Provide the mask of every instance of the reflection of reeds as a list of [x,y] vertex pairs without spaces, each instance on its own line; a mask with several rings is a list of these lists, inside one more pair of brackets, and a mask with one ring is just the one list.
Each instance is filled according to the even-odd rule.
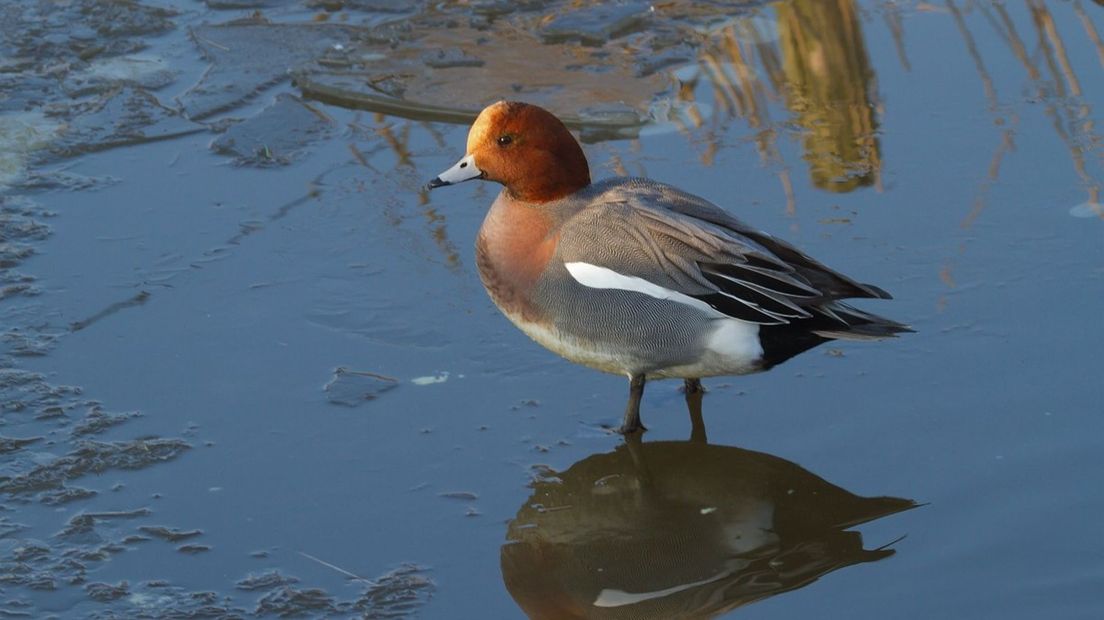
[[1073,6],[1086,32],[1087,36],[1094,45],[1097,51],[1099,62],[1104,69],[1104,44],[1093,23],[1089,16],[1084,11],[1079,0],[1075,0]]
[[[365,135],[375,135],[382,139],[383,144],[394,153],[396,167],[407,168],[417,175],[417,169],[410,146],[411,130],[415,125],[427,131],[439,146],[444,147],[444,137],[428,122],[400,121],[400,125],[396,130],[395,119],[378,112],[373,116],[374,126],[369,126],[360,122],[351,123],[351,128]],[[456,270],[461,263],[459,254],[455,246],[448,237],[446,217],[430,206],[428,193],[419,180],[415,182],[417,187],[405,187],[405,191],[412,191],[418,194],[418,204],[430,234],[445,259],[445,264],[451,269]],[[354,158],[362,165],[378,174],[378,170],[370,164],[367,158],[355,144],[349,143],[349,149]],[[398,225],[402,220],[391,218],[391,224]]]
[[411,125],[408,123],[403,123],[399,135],[395,135],[392,129],[393,125],[387,122],[387,117],[379,113],[374,115],[377,126],[373,129],[376,134],[382,137],[395,154],[397,158],[397,163],[402,166],[415,167],[410,157],[410,152],[408,146]]
[[[798,126],[803,127],[805,156],[815,186],[839,193],[878,183],[881,161],[875,116],[878,105],[873,77],[854,0],[794,0],[776,5],[779,41],[771,44],[754,19],[742,19],[720,30],[702,44],[698,57],[702,73],[709,78],[716,107],[730,117],[741,117],[756,131],[754,141],[763,163],[776,168],[787,202],[787,212],[794,212],[793,184],[776,145],[780,127],[770,119],[768,101],[784,101]],[[711,161],[716,144],[702,155],[703,161]],[[903,63],[908,66],[902,43],[899,51]],[[694,96],[680,92],[680,100]]]
[[[771,120],[768,102],[783,100],[794,122],[804,130],[804,153],[815,186],[830,191],[846,191],[878,183],[882,161],[877,135],[878,102],[874,75],[865,46],[856,0],[792,0],[773,5],[777,20],[778,42],[770,43],[757,26],[761,14],[739,20],[707,37],[699,49],[698,64],[710,86],[716,108],[725,116],[743,118],[751,129],[761,160],[777,172],[787,193],[788,209],[794,208],[787,170],[776,144],[782,125]],[[985,56],[993,52],[980,46],[969,26],[972,16],[982,15],[1026,71],[1034,92],[1069,153],[1073,168],[1093,203],[1099,201],[1101,184],[1087,168],[1086,153],[1101,153],[1090,106],[1081,99],[1083,86],[1047,0],[1025,0],[1035,38],[1032,50],[1021,37],[1005,3],[966,3],[964,9],[957,0],[945,0],[946,12],[953,19],[977,72],[991,115],[1000,132],[988,172],[964,225],[969,226],[984,207],[985,195],[996,181],[1004,154],[1014,149],[1016,121],[1002,105],[995,81],[986,66]],[[904,43],[906,29],[896,0],[879,0],[878,8],[891,35],[902,67],[911,70]],[[1104,43],[1091,17],[1077,0],[1070,5],[1104,67]],[[703,163],[712,163],[719,131],[710,130],[711,140],[701,156]],[[693,85],[684,84],[678,100],[692,103],[695,95]],[[683,117],[697,128],[705,123],[699,113]]]
[[[801,132],[804,155],[814,187],[840,193],[879,184],[882,165],[878,120],[881,106],[872,64],[865,44],[860,0],[787,0],[754,10],[707,34],[693,33],[698,76],[680,83],[673,96],[678,111],[671,118],[704,165],[711,165],[723,145],[727,120],[741,118],[752,131],[750,137],[765,167],[777,175],[790,213],[795,209],[793,180],[777,141],[797,127]],[[953,21],[976,71],[996,130],[994,150],[963,225],[969,227],[984,210],[988,193],[998,181],[1004,156],[1015,149],[1018,119],[1001,97],[1020,90],[997,82],[989,68],[1001,66],[988,39],[978,35],[976,20],[984,19],[1026,72],[1031,93],[1051,120],[1055,132],[1068,151],[1076,174],[1093,202],[1099,202],[1100,185],[1090,168],[1093,151],[1100,152],[1090,106],[1081,99],[1083,86],[1073,52],[1080,48],[1066,45],[1049,0],[1026,0],[1024,5],[966,0],[944,0],[945,10],[927,4]],[[909,3],[898,0],[871,0],[889,32],[902,69],[912,70],[905,46],[906,21],[901,17]],[[1072,11],[1104,67],[1104,44],[1090,14],[1083,9],[1079,0],[1061,4]],[[380,137],[393,149],[401,165],[412,165],[407,144],[410,125],[377,128]],[[634,167],[619,160],[612,162],[619,175]],[[708,115],[705,97],[711,97],[716,114]],[[777,101],[782,103],[787,119],[778,119]],[[775,29],[764,25],[765,17],[773,17]],[[1022,5],[1029,20],[1016,12]],[[1019,32],[1010,12],[1020,20]]]
[[[777,52],[763,38],[752,20],[740,20],[735,24],[727,27],[705,44],[699,54],[699,64],[713,89],[716,106],[731,116],[743,117],[751,128],[757,129],[755,142],[760,158],[764,163],[775,167],[785,196],[787,213],[793,214],[796,210],[792,181],[776,145],[778,133],[769,117],[768,99],[778,99],[778,92],[784,83]],[[719,147],[716,141],[711,140],[702,156],[702,162],[710,165]],[[757,59],[769,79],[769,89],[759,77],[754,65]]]
[[[1067,52],[1067,47],[1045,0],[1028,0],[1026,4],[1036,36],[1037,54],[1030,53],[1006,7],[1000,3],[989,5],[975,5],[999,37],[1009,48],[1013,56],[1024,68],[1033,87],[1033,94],[1044,103],[1045,114],[1051,119],[1055,133],[1068,150],[1076,174],[1088,192],[1090,202],[1099,202],[1100,184],[1087,170],[1085,152],[1101,141],[1095,133],[1091,107],[1081,99],[1082,90],[1081,83]],[[1009,120],[997,112],[1000,104],[991,78],[964,17],[952,0],[946,0],[946,4],[954,19],[977,69],[997,125],[1002,126],[1000,143],[990,164],[989,172],[963,225],[969,227],[984,207],[984,195],[997,178],[1002,155],[1013,148],[1014,128],[1008,124]],[[1089,39],[1094,44],[1104,66],[1104,50],[1092,20],[1082,9],[1079,2],[1074,2],[1073,7]],[[1047,72],[1046,76],[1035,61],[1040,57]]]
[[1076,173],[1088,191],[1090,201],[1099,202],[1100,185],[1087,170],[1084,156],[1087,145],[1100,144],[1100,139],[1094,134],[1090,105],[1078,100],[1081,95],[1080,83],[1069,60],[1062,38],[1058,31],[1048,7],[1038,0],[1029,0],[1029,5],[1038,37],[1038,45],[1043,52],[1052,80],[1056,97],[1047,103],[1046,110],[1052,121],[1056,132],[1069,151]]
[[[1026,4],[1036,36],[1036,51],[1029,51],[1005,5],[1001,3],[970,5],[984,17],[1025,71],[1032,87],[1032,96],[1042,102],[1044,112],[1051,120],[1054,131],[1068,152],[1075,172],[1088,194],[1090,204],[1100,204],[1100,183],[1088,171],[1085,154],[1102,142],[1095,133],[1091,107],[1082,98],[1082,87],[1056,22],[1045,0],[1027,0]],[[1014,114],[1003,113],[995,87],[963,14],[958,9],[953,0],[946,0],[946,4],[974,62],[983,85],[995,125],[1001,128],[1000,141],[990,161],[986,176],[980,183],[970,210],[962,222],[962,228],[970,228],[985,208],[987,193],[998,180],[1004,155],[1014,149],[1015,129],[1018,119]],[[1072,4],[1089,40],[1093,43],[1104,67],[1104,49],[1092,20],[1082,9],[1079,1]],[[949,287],[953,287],[953,261],[948,261],[940,272],[940,277]]]
[[999,178],[1000,168],[1004,155],[1015,149],[1014,140],[1015,131],[1011,126],[1002,131],[1001,139],[992,156],[985,180],[981,184],[977,192],[970,211],[961,223],[962,228],[970,228],[983,211],[986,205],[986,200],[990,189]]
[[779,36],[787,85],[785,92],[787,104],[805,130],[805,158],[809,162],[814,185],[838,193],[874,184],[880,170],[880,151],[876,135],[874,75],[870,65],[854,0],[796,0],[777,5]]
[[[1041,45],[1047,52],[1047,59],[1053,73],[1057,73],[1055,66],[1054,57],[1056,57],[1064,80],[1069,88],[1070,94],[1075,97],[1081,96],[1081,90],[1080,83],[1070,64],[1062,39],[1058,33],[1052,17],[1047,7],[1037,1],[1029,3],[1036,26],[1039,32]],[[1044,34],[1048,45],[1042,45],[1042,38]]]
[[1000,37],[1011,47],[1013,54],[1027,70],[1029,78],[1033,81],[1038,81],[1040,77],[1039,71],[1027,54],[1025,45],[1020,37],[1010,16],[1003,5],[997,4],[995,8],[1001,19],[1000,24],[990,21]]
[[899,60],[905,71],[911,71],[911,66],[907,57],[904,42],[904,32],[901,11],[895,2],[887,2],[882,5],[882,12],[885,22],[891,33]]
[[963,18],[962,14],[952,0],[946,0],[947,8],[954,18],[955,23],[966,45],[969,54],[975,65],[977,71],[982,82],[986,98],[992,111],[998,107],[997,95],[991,78],[979,53],[974,39]]

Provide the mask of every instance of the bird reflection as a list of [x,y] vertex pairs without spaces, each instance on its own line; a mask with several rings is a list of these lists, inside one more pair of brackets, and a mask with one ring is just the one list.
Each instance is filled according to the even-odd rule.
[[531,619],[604,618],[708,618],[761,599],[803,586],[832,571],[851,565],[880,560],[895,552],[888,548],[864,549],[861,533],[845,529],[917,506],[912,500],[890,497],[860,497],[832,484],[793,463],[771,455],[706,442],[698,416],[692,440],[652,442],[629,440],[612,452],[588,456],[565,471],[534,482],[532,494],[508,526],[507,543],[501,548],[501,566],[506,589]]

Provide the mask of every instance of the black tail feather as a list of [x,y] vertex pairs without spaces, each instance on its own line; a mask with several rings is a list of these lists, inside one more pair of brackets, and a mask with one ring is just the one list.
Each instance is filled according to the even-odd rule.
[[780,364],[797,355],[826,342],[837,339],[848,340],[879,340],[914,331],[908,326],[886,318],[863,311],[841,302],[834,302],[810,308],[815,314],[812,318],[794,321],[784,325],[764,325],[760,327],[760,338],[763,349],[763,365],[764,369]]

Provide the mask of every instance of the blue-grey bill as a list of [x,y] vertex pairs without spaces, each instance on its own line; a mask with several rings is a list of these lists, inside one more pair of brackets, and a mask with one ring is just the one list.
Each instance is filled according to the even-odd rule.
[[426,185],[426,189],[433,189],[439,187],[450,185],[482,177],[483,173],[475,164],[473,155],[469,154],[460,160],[453,166],[433,179]]

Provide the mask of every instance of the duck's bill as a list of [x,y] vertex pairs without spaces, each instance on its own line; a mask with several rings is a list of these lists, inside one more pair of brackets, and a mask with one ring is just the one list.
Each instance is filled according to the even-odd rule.
[[439,187],[450,185],[482,177],[484,173],[476,167],[473,155],[469,154],[464,157],[453,166],[430,181],[427,185],[427,189],[433,189]]

